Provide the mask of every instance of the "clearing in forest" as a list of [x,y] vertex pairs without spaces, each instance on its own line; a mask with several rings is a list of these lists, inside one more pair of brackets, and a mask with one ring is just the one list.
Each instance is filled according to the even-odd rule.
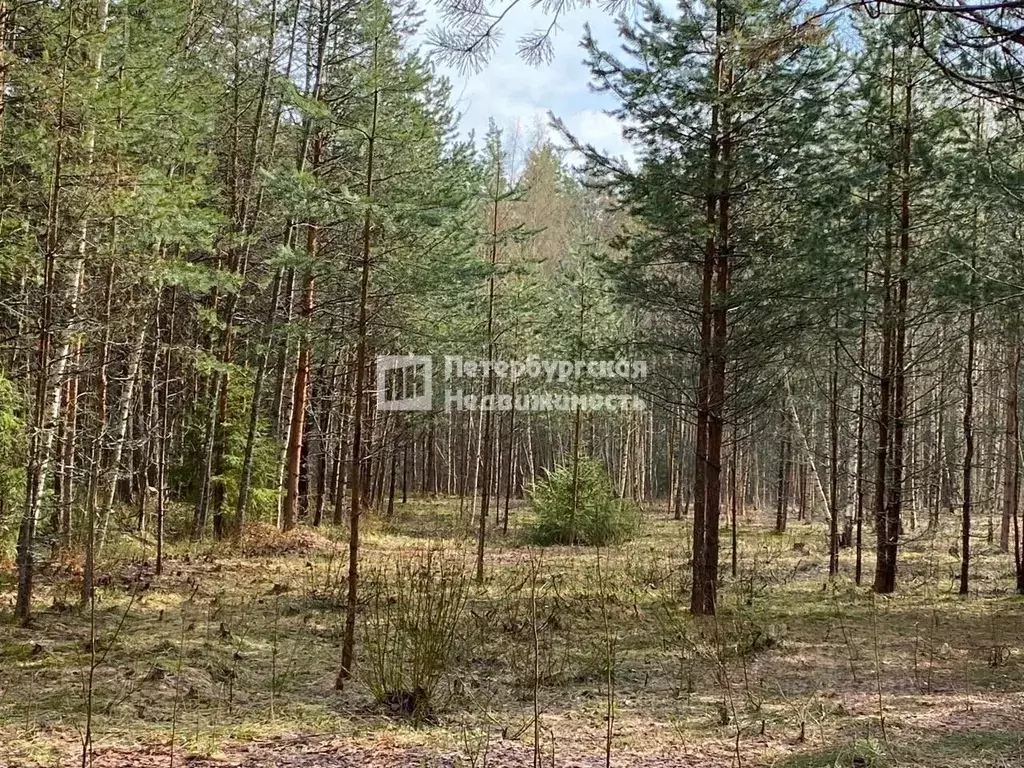
[[952,531],[907,530],[897,593],[882,598],[852,583],[853,552],[842,550],[840,577],[828,580],[824,522],[793,523],[778,536],[754,514],[740,528],[735,576],[725,547],[719,615],[699,618],[688,615],[689,522],[671,520],[663,509],[648,510],[633,542],[606,548],[531,546],[521,530],[526,509],[512,511],[519,529],[488,539],[485,582],[474,583],[472,521],[458,514],[457,502],[409,499],[390,520],[372,519],[366,527],[356,675],[341,692],[334,690],[342,635],[347,546],[337,530],[300,529],[287,536],[257,525],[242,545],[174,544],[163,577],[152,574],[150,550],[121,542],[98,579],[95,616],[77,608],[76,562],[52,566],[41,579],[38,611],[29,628],[5,628],[0,649],[0,765],[13,766],[80,765],[83,734],[90,727],[93,766],[163,766],[174,765],[321,768],[348,766],[583,766],[840,766],[1012,766],[1024,761],[1024,603],[1012,593],[1012,563],[994,547],[976,550],[974,587],[967,599],[957,596],[958,561],[949,551]]

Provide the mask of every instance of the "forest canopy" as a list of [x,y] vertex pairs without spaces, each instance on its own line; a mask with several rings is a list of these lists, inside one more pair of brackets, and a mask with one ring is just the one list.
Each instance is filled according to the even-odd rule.
[[[518,2],[442,0],[424,10],[409,0],[0,0],[0,619],[0,732],[28,745],[30,727],[5,700],[47,683],[40,710],[64,719],[72,668],[83,698],[75,745],[91,765],[95,723],[158,723],[154,740],[173,757],[184,710],[219,744],[210,711],[232,728],[292,706],[298,732],[317,732],[297,711],[331,698],[455,734],[451,712],[477,712],[497,690],[518,692],[489,723],[461,724],[465,757],[470,733],[515,732],[540,765],[545,708],[600,691],[602,760],[613,764],[617,683],[643,698],[655,664],[670,664],[651,709],[686,698],[685,733],[715,732],[735,765],[797,759],[778,744],[755,756],[748,740],[799,726],[798,752],[820,736],[823,765],[972,765],[927,761],[930,726],[901,743],[887,730],[882,678],[876,598],[894,601],[892,665],[909,666],[921,693],[934,694],[932,673],[996,691],[986,707],[1017,725],[996,731],[1004,759],[1020,726],[1019,637],[1024,574],[1020,503],[1020,378],[1024,253],[1024,12],[1020,3],[885,1],[845,5],[797,0],[610,3],[617,40],[581,32],[588,78],[632,153],[628,160],[578,136],[555,103],[548,124],[526,134],[493,121],[484,136],[467,132],[445,64],[484,71]],[[843,668],[868,729],[831,724],[809,737],[810,704],[793,704],[788,680],[752,693],[748,665],[785,657],[786,632]],[[588,2],[532,3],[537,30],[516,41],[524,73],[545,63],[562,19]],[[281,674],[281,636],[317,649],[320,668]],[[988,621],[993,633],[972,673],[977,646],[940,629],[940,619],[962,629]],[[130,627],[164,622],[165,612],[182,626],[136,649]],[[146,662],[131,679],[164,686],[159,694],[112,682],[115,666]],[[689,697],[704,684],[716,725],[703,727]],[[874,669],[849,638],[870,631]],[[206,637],[187,645],[207,597]]]

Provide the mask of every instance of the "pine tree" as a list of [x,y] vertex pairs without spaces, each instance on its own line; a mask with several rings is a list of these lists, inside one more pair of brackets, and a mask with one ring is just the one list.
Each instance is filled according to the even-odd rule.
[[[600,50],[592,39],[586,40],[591,69],[601,89],[615,94],[622,105],[614,112],[625,124],[624,133],[640,146],[640,168],[635,172],[584,146],[593,171],[603,172],[631,215],[645,225],[625,237],[630,256],[620,271],[626,285],[638,300],[683,307],[694,328],[694,357],[696,362],[693,584],[690,609],[697,614],[714,613],[718,580],[719,526],[725,426],[736,415],[729,400],[728,371],[746,345],[743,328],[730,328],[729,317],[741,301],[778,273],[766,267],[776,244],[758,224],[773,193],[796,185],[803,153],[812,145],[822,110],[820,96],[832,66],[822,47],[829,33],[813,17],[803,18],[790,8],[766,3],[722,3],[687,10],[677,19],[666,16],[657,6],[647,6],[641,23],[620,26],[629,59],[624,61]],[[753,316],[748,327],[764,331],[766,316]],[[680,296],[680,301],[666,301],[665,289]]]

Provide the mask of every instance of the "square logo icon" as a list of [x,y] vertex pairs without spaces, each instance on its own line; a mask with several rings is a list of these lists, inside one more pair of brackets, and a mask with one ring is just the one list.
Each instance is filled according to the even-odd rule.
[[407,355],[393,355],[391,356],[378,356],[376,360],[377,372],[377,409],[383,411],[428,411],[432,409],[432,360],[430,356]]

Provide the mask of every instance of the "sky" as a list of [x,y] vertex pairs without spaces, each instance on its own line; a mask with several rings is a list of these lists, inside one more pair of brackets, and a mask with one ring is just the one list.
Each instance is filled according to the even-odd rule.
[[[489,118],[493,118],[508,138],[518,132],[524,138],[542,130],[558,144],[565,143],[549,128],[548,111],[562,119],[570,131],[581,140],[611,154],[633,157],[621,134],[619,123],[603,111],[614,105],[609,96],[591,92],[589,72],[583,62],[585,53],[580,46],[585,23],[589,23],[596,39],[606,48],[614,50],[618,45],[614,19],[597,7],[577,9],[562,19],[553,40],[553,57],[550,62],[536,66],[525,63],[517,54],[517,41],[523,34],[548,25],[542,10],[524,1],[502,21],[502,36],[493,55],[482,71],[466,73],[442,65],[438,69],[452,82],[455,105],[461,115],[461,129],[464,135],[474,131],[479,143],[487,131]],[[434,26],[437,18],[436,9],[427,5],[425,29]]]

